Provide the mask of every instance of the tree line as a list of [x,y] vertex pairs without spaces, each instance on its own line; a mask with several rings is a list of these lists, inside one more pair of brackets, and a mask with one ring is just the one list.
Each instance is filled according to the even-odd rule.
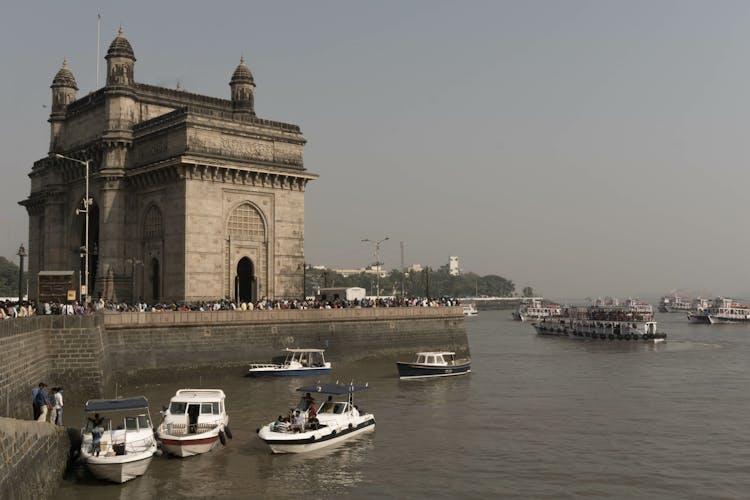
[[[6,258],[0,255],[0,297],[18,297],[18,292],[19,266]],[[23,279],[25,281],[27,273],[25,271]],[[26,293],[25,283],[22,292]]]
[[[494,296],[502,297],[513,296],[516,287],[512,281],[497,275],[489,275],[481,276],[472,272],[463,273],[457,276],[450,275],[447,264],[437,269],[427,267],[420,271],[405,273],[394,269],[378,279],[374,274],[361,273],[344,276],[330,269],[305,268],[305,296],[314,296],[318,288],[331,287],[360,287],[365,289],[368,295],[378,295],[378,286],[380,295],[445,297]],[[533,290],[529,287],[525,287],[522,292],[526,296],[533,296]]]

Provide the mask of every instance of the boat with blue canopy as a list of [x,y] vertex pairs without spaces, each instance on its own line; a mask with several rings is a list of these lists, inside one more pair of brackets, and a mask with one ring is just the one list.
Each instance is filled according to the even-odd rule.
[[[276,420],[258,429],[258,435],[270,448],[273,453],[301,453],[339,444],[356,436],[375,431],[375,416],[354,404],[353,393],[369,389],[369,385],[337,384],[313,384],[298,388],[297,392],[304,393],[296,407],[290,409],[286,416],[279,415]],[[314,395],[328,395],[327,400],[318,406]]]
[[122,483],[144,474],[157,450],[157,446],[148,406],[148,400],[143,396],[118,399],[100,399],[88,400],[84,407],[86,422],[82,430],[81,457],[92,474],[98,478],[118,483]]

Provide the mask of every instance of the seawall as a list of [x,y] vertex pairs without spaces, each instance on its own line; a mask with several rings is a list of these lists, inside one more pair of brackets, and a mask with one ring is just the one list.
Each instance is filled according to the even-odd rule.
[[63,476],[68,461],[70,446],[67,430],[63,427],[45,423],[12,419],[0,417],[0,480],[0,497],[4,500],[54,498],[54,492],[58,487]]
[[470,354],[462,307],[415,308],[384,308],[307,310],[126,313],[104,313],[91,316],[42,316],[0,321],[0,416],[31,419],[31,389],[41,381],[74,388],[77,393],[100,397],[110,380],[141,376],[149,371],[245,366],[251,362],[268,362],[288,347],[325,348],[327,357],[332,360],[353,360],[390,353],[405,353],[428,349],[453,350],[462,355]]

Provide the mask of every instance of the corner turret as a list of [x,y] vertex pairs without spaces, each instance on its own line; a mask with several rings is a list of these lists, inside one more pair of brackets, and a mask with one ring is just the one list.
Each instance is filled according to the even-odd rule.
[[54,77],[50,88],[52,89],[52,99],[51,112],[49,120],[51,126],[50,151],[54,151],[62,129],[65,118],[65,114],[67,105],[76,100],[76,96],[78,88],[76,81],[72,73],[68,68],[67,64],[67,60],[64,60],[61,68]]
[[230,82],[232,107],[235,114],[246,114],[251,116],[255,116],[254,107],[254,90],[255,86],[253,76],[247,65],[245,63],[244,56],[241,56],[240,62],[233,74]]
[[129,42],[124,36],[124,29],[120,27],[118,35],[112,42],[105,57],[107,61],[107,86],[132,86],[134,83],[134,63],[136,60],[132,47]]

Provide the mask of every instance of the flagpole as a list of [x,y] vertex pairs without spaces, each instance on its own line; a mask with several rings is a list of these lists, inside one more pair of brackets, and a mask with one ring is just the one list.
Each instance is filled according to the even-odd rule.
[[101,15],[97,14],[98,21],[97,22],[97,43],[96,66],[96,85],[95,90],[99,90],[99,79],[100,73],[99,69],[100,49],[100,31]]

